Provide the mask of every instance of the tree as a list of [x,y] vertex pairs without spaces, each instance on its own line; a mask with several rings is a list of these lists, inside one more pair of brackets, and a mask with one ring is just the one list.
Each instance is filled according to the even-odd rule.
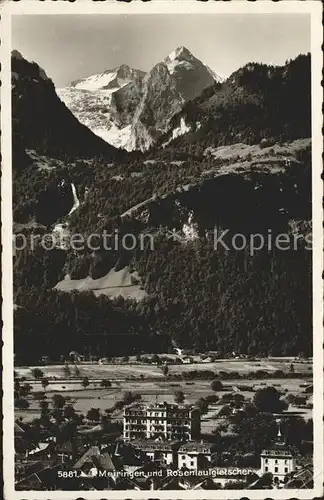
[[41,382],[42,384],[43,389],[44,387],[44,391],[46,391],[46,388],[49,384],[49,380],[47,378],[43,378]]
[[15,379],[14,382],[14,398],[16,398],[20,397],[21,392],[21,388],[19,379]]
[[232,412],[230,405],[224,405],[221,409],[218,414],[218,416],[230,416]]
[[63,412],[62,409],[58,408],[56,408],[52,411],[52,415],[55,419],[57,425],[60,425],[64,420]]
[[106,388],[111,387],[111,381],[107,379],[102,379],[104,380],[101,380],[100,386]]
[[33,368],[31,371],[32,375],[35,379],[39,379],[43,378],[44,374],[42,370],[38,368]]
[[167,364],[164,364],[162,370],[163,375],[164,375],[166,378],[169,372],[169,368]]
[[54,394],[52,398],[52,403],[54,408],[57,409],[63,409],[63,408],[65,405],[66,401],[64,397],[60,394]]
[[122,401],[124,405],[127,405],[132,403],[141,399],[141,397],[140,395],[135,393],[135,394],[130,391],[125,391],[123,395],[123,397]]
[[270,489],[272,486],[273,481],[273,477],[272,473],[266,472],[268,473],[263,474],[263,477],[262,475],[258,484],[266,489]]
[[31,393],[32,387],[29,383],[24,383],[22,387],[21,388],[21,395],[24,397],[26,397]]
[[217,391],[221,391],[223,389],[223,385],[221,381],[217,380],[213,380],[211,383],[211,389],[216,392]]
[[151,363],[160,364],[160,359],[158,355],[156,354],[155,353],[152,357],[151,361],[153,362]]
[[80,377],[80,370],[78,366],[76,364],[74,368],[74,373],[75,377]]
[[69,420],[74,420],[76,416],[76,412],[73,406],[71,405],[67,405],[64,409],[64,417]]
[[89,378],[85,376],[82,381],[82,386],[85,388],[89,386],[90,382],[89,383]]
[[47,412],[49,405],[48,401],[44,400],[42,400],[39,402],[39,406],[40,408],[42,413],[45,412],[43,413]]
[[202,416],[203,415],[207,413],[208,413],[208,403],[204,398],[200,398],[195,404],[199,409]]
[[280,412],[287,408],[287,403],[280,400],[280,394],[274,386],[270,386],[258,390],[255,394],[253,400],[254,405],[259,411],[264,412],[275,413]]
[[178,404],[182,404],[184,402],[185,398],[184,393],[181,391],[176,391],[174,395],[175,402]]
[[100,412],[98,408],[92,408],[87,412],[86,417],[87,419],[92,421],[96,422],[100,421],[101,417],[101,416]]

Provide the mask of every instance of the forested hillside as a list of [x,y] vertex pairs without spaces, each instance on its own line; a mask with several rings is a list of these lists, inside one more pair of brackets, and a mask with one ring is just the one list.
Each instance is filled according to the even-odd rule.
[[[14,232],[57,235],[57,226],[63,227],[67,238],[77,233],[86,237],[94,233],[148,235],[154,238],[154,249],[147,242],[144,248],[105,250],[100,242],[96,252],[86,247],[78,250],[58,245],[51,252],[42,248],[17,250],[14,262],[15,346],[18,363],[36,363],[41,355],[50,355],[54,360],[71,350],[127,354],[155,349],[164,351],[171,347],[171,338],[184,347],[200,350],[215,349],[225,356],[233,351],[253,355],[310,355],[312,351],[311,251],[306,249],[304,237],[311,232],[311,165],[309,69],[310,56],[301,56],[280,69],[252,63],[237,71],[224,83],[210,88],[199,98],[186,105],[175,121],[183,117],[193,130],[148,153],[125,154],[105,144],[77,121],[57,98],[51,82],[37,83],[32,80],[44,77],[39,67],[18,58],[12,72],[23,75],[14,81],[13,99],[15,148],[13,152],[13,186]],[[137,285],[146,292],[139,301],[117,297],[96,296],[91,292],[61,291],[54,288],[67,274],[70,280],[90,277],[96,279],[127,267],[130,272],[136,271],[141,279]],[[285,251],[266,248],[255,253],[215,248],[213,236],[214,229],[240,233],[248,238],[253,233],[298,235],[296,244]],[[32,342],[35,347],[31,359],[26,359],[25,342]],[[70,214],[73,203],[72,182],[80,203]],[[181,237],[169,238],[175,229]],[[31,115],[30,102],[37,111]]]
[[[184,153],[200,156],[206,148],[238,143],[257,144],[263,139],[274,143],[294,140],[301,137],[311,137],[311,119],[310,115],[311,103],[311,56],[308,54],[299,56],[281,67],[255,63],[250,63],[236,71],[223,83],[216,83],[205,91],[200,97],[188,103],[180,113],[172,119],[173,129],[178,126],[181,118],[185,120],[187,127],[191,129],[187,134],[178,137],[158,153],[167,156]],[[172,130],[158,143],[158,148],[169,141],[172,136]],[[152,155],[157,154],[154,148]]]

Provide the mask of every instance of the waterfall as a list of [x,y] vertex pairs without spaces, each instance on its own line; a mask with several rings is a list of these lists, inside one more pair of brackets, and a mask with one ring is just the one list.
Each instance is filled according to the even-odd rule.
[[79,207],[80,203],[78,198],[77,195],[76,189],[74,184],[72,183],[71,182],[71,186],[73,198],[73,205],[68,215],[70,215]]

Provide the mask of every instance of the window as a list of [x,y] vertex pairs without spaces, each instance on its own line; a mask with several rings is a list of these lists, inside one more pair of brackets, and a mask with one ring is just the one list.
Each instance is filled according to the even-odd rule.
[[276,464],[278,464],[278,460],[276,458],[275,463]]
[[278,472],[278,467],[275,467],[275,472]]
[[288,473],[288,467],[285,467],[284,471],[286,472],[284,473]]
[[288,460],[285,460],[285,465],[289,464],[288,463]]
[[269,470],[268,466],[265,466],[265,471],[268,472],[268,468]]
[[186,455],[182,455],[182,459],[185,460],[186,459]]
[[268,463],[268,459],[266,457],[265,462],[266,463]]
[[193,460],[190,462],[191,466],[194,466],[194,461]]

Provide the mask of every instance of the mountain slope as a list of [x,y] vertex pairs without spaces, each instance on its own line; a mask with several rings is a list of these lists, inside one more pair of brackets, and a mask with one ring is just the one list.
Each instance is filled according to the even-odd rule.
[[[271,142],[280,141],[289,141],[299,138],[311,136],[311,120],[310,113],[311,105],[310,54],[300,56],[281,67],[275,67],[262,64],[250,63],[232,74],[225,82],[215,84],[196,99],[186,104],[180,112],[172,120],[172,127],[158,143],[158,147],[164,145],[167,151],[188,152],[201,155],[207,147],[215,147],[243,142],[250,144],[258,144],[263,139],[267,139]],[[174,134],[182,126],[188,133],[184,134]]]
[[57,158],[61,156],[95,156],[104,155],[111,158],[118,156],[118,150],[104,142],[78,121],[68,108],[63,104],[57,95],[52,81],[36,63],[25,60],[18,51],[13,51],[12,56],[12,114],[13,142],[24,148],[32,149],[43,154],[50,154]]

